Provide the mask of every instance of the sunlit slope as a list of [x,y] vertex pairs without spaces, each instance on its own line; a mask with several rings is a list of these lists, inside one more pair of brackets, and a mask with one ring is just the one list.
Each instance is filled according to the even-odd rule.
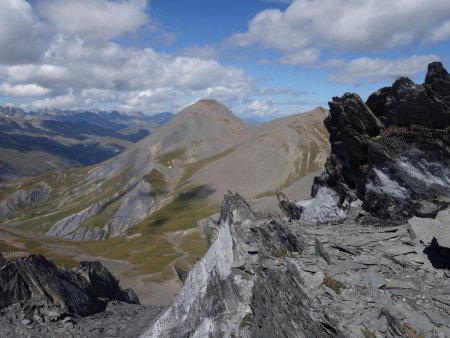
[[276,120],[250,128],[239,139],[239,144],[225,156],[209,164],[197,172],[190,181],[194,184],[207,184],[215,191],[214,196],[219,201],[227,190],[236,191],[248,198],[262,197],[273,194],[286,188],[308,174],[320,170],[324,166],[330,150],[327,131],[323,124],[327,111],[320,107],[310,112],[298,114]]
[[[123,234],[131,227],[148,217],[159,206],[158,202],[166,203],[175,198],[180,192],[177,188],[185,166],[212,157],[232,147],[238,138],[247,127],[245,123],[230,112],[224,105],[212,100],[204,100],[196,103],[180,112],[174,119],[151,135],[120,155],[97,166],[86,168],[51,172],[36,178],[24,179],[18,182],[5,184],[1,187],[0,196],[3,200],[4,221],[22,228],[39,232],[45,232],[53,236],[79,240],[103,239]],[[36,190],[36,186],[43,183],[51,188],[43,194]],[[9,199],[10,194],[18,190],[26,197]],[[30,197],[37,194],[43,195],[37,199]]]
[[[103,260],[121,261],[118,276],[133,283],[138,280],[145,294],[146,286],[170,281],[171,285],[179,285],[174,276],[173,265],[188,269],[204,252],[206,247],[198,221],[218,212],[224,191],[235,190],[250,198],[266,197],[289,186],[307,174],[321,169],[329,151],[328,136],[322,122],[328,112],[321,109],[284,118],[249,128],[217,101],[200,101],[179,113],[173,120],[150,136],[115,158],[96,166],[48,173],[37,178],[26,178],[16,182],[2,184],[0,190],[0,208],[9,207],[9,214],[2,219],[2,223],[16,226],[0,232],[0,249],[15,257],[31,252],[47,254],[60,264],[74,264],[77,260],[99,258]],[[25,230],[23,237],[17,234]]]

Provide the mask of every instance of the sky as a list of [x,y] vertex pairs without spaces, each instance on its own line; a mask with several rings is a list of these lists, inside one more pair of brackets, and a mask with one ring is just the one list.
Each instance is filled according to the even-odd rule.
[[364,99],[378,88],[390,85],[399,76],[407,76],[418,82],[423,82],[427,64],[432,61],[440,61],[450,66],[450,0],[159,0],[0,0],[0,104],[21,107],[26,110],[53,109],[99,109],[143,112],[149,114],[169,111],[176,112],[200,99],[218,99],[241,117],[268,120],[312,109],[317,106],[326,106],[329,100],[346,92],[356,92]]

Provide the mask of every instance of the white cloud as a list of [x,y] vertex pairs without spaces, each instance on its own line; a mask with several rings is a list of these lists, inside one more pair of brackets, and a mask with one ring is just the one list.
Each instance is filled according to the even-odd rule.
[[417,42],[436,41],[450,38],[447,24],[450,13],[450,0],[400,0],[396,1],[386,0],[371,1],[363,0],[296,0],[284,11],[273,9],[265,10],[257,14],[249,23],[248,31],[231,36],[230,41],[238,46],[248,46],[256,44],[285,53],[294,51],[298,52],[308,50],[312,48],[320,49],[327,48],[344,51],[375,51],[388,50],[395,47],[404,46]]
[[149,22],[149,18],[146,13],[147,0],[122,0],[118,1],[104,0],[41,0],[38,5],[39,13],[53,24],[58,32],[76,35],[84,38],[93,39],[101,39],[108,40],[112,38],[120,36],[127,32],[131,32],[135,31],[143,25]]
[[431,42],[437,42],[444,41],[450,39],[450,20],[448,20],[444,22],[439,26],[432,31],[428,39]]
[[[152,49],[126,48],[111,42],[87,42],[79,37],[74,37],[58,34],[47,51],[41,58],[40,63],[0,66],[0,81],[7,83],[11,88],[4,88],[3,92],[28,88],[23,85],[34,84],[38,88],[47,89],[53,96],[32,102],[31,107],[35,109],[47,107],[79,108],[114,103],[121,109],[130,110],[140,110],[148,112],[158,112],[164,110],[176,111],[196,99],[207,98],[216,98],[234,104],[243,101],[244,95],[250,95],[254,87],[253,80],[241,69],[230,66],[224,66],[213,60],[182,56],[174,56],[157,52]],[[67,88],[72,88],[68,93]]]
[[274,115],[277,113],[277,109],[275,108],[271,99],[271,98],[266,99],[268,100],[256,100],[252,102],[251,101],[250,107],[251,113],[256,116],[262,117],[267,116]]
[[1,25],[0,32],[0,63],[4,63],[9,64],[23,62],[34,61],[38,59],[45,47],[46,37],[46,33],[43,26],[39,22],[28,2],[24,0],[2,0],[0,3],[0,21]]
[[320,51],[315,48],[308,48],[297,51],[287,52],[281,57],[279,61],[284,64],[295,65],[308,65],[312,64],[318,60],[320,55]]
[[36,109],[53,108],[58,108],[62,109],[67,108],[71,108],[79,104],[80,100],[76,95],[74,95],[71,88],[67,94],[54,97],[48,97],[44,99],[40,100],[36,100],[32,102],[31,106]]
[[0,95],[10,96],[15,97],[25,97],[42,96],[50,94],[50,90],[41,86],[34,84],[24,84],[12,85],[8,83],[0,84]]
[[306,93],[308,92],[300,90],[296,88],[284,87],[272,87],[268,88],[261,88],[259,91],[259,95],[261,96],[282,95],[297,97],[304,94],[308,94]]
[[390,59],[372,58],[367,57],[359,58],[343,64],[341,68],[338,71],[331,75],[331,79],[336,82],[352,84],[357,84],[361,81],[367,81],[373,83],[382,80],[391,80],[401,76],[406,76],[410,77],[422,72],[426,69],[428,63],[439,60],[438,56],[432,55],[415,55],[410,57],[391,60]]

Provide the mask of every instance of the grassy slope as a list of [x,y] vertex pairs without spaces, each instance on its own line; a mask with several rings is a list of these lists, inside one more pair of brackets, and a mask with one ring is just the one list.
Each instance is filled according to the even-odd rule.
[[[196,228],[198,220],[206,217],[218,211],[219,206],[208,201],[208,195],[212,192],[205,186],[195,187],[189,185],[189,178],[206,165],[224,156],[232,150],[225,152],[198,162],[184,166],[184,172],[173,195],[172,201],[156,211],[148,218],[129,230],[128,236],[115,238],[99,241],[77,242],[54,239],[56,244],[73,248],[78,252],[95,257],[102,257],[110,259],[127,259],[134,267],[128,272],[132,275],[152,274],[158,273],[165,278],[171,277],[172,272],[169,266],[175,262],[182,267],[187,269],[206,252],[206,246],[204,240]],[[20,220],[23,228],[35,231],[46,231],[51,223],[61,219],[117,192],[116,188],[125,176],[125,172],[112,179],[94,196],[77,201],[69,208],[59,210],[55,208],[55,203],[62,198],[69,195],[80,179],[87,174],[88,169],[73,169],[62,179],[58,179],[54,174],[49,173],[37,179],[25,180],[23,188],[30,188],[39,181],[43,180],[53,187],[59,186],[53,196],[48,200],[38,204],[24,213],[18,213],[14,216],[14,220]],[[73,255],[63,255],[46,248],[46,244],[39,240],[23,239],[16,238],[12,246],[10,241],[1,241],[4,236],[0,234],[0,251],[29,253],[33,252],[47,255],[57,263],[72,266],[77,265]],[[115,201],[106,206],[99,214],[87,220],[82,226],[98,226],[105,223],[112,216],[119,206]],[[145,179],[154,186],[151,193],[157,194],[167,189],[167,182],[159,171],[153,170]],[[178,151],[162,158],[169,166],[171,161],[182,155],[183,151]],[[184,231],[176,236],[176,244],[165,238],[165,234]],[[39,216],[40,212],[46,216]]]
[[[157,273],[162,279],[172,276],[171,264],[175,263],[187,269],[206,252],[205,242],[197,229],[197,221],[219,211],[219,206],[208,199],[211,190],[205,186],[193,186],[190,180],[192,176],[204,167],[232,152],[234,147],[224,152],[188,165],[183,166],[184,171],[173,193],[170,202],[155,211],[152,215],[129,230],[127,236],[99,241],[79,242],[59,241],[64,245],[69,245],[86,254],[112,259],[125,259],[134,265],[129,273],[133,275],[152,274]],[[93,196],[83,198],[74,202],[71,207],[60,210],[55,208],[56,202],[70,195],[79,180],[87,175],[89,168],[70,170],[62,182],[52,174],[46,174],[40,178],[53,187],[58,187],[57,192],[49,199],[26,211],[28,216],[17,214],[15,219],[22,221],[22,226],[27,229],[45,231],[51,223],[84,208],[117,192],[117,187],[123,183],[126,171],[111,180]],[[82,226],[103,226],[119,207],[118,203],[111,202],[99,214],[87,220]],[[151,195],[156,196],[168,190],[168,185],[163,175],[155,169],[144,178],[152,185]],[[56,262],[69,262],[74,265],[73,257],[63,255],[59,257],[45,249],[45,245],[31,241],[21,246],[23,252],[36,252],[52,255]],[[307,163],[305,157],[298,161],[296,172],[283,183],[280,189],[290,185],[308,172],[317,170],[315,164]],[[185,154],[186,149],[177,149],[158,156],[157,161],[168,166]],[[1,242],[0,250],[12,250],[11,243]],[[23,181],[24,187],[32,187],[37,181],[31,179]],[[303,149],[310,152],[312,160],[318,151],[313,145],[310,149]],[[177,232],[176,243],[168,239],[167,234]],[[40,218],[39,213],[51,213]],[[8,193],[0,190],[0,197]],[[284,149],[287,153],[290,149]]]
[[[30,189],[39,182],[45,182],[53,188],[54,190],[48,199],[32,206],[32,207],[19,210],[9,216],[8,222],[12,224],[16,224],[21,228],[42,233],[48,231],[53,224],[62,219],[75,213],[79,212],[96,203],[117,193],[119,188],[123,185],[128,169],[111,179],[97,190],[95,194],[73,194],[78,182],[85,177],[91,168],[82,168],[78,169],[70,169],[63,174],[54,172],[50,172],[36,178],[29,179],[25,179],[22,184],[22,189]],[[70,198],[77,195],[78,199],[70,202],[61,207],[60,203],[62,200]]]

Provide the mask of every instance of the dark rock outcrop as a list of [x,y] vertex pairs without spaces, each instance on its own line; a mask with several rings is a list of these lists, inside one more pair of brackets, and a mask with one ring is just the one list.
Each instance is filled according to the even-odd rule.
[[280,208],[285,215],[291,219],[296,220],[300,219],[302,211],[302,208],[294,203],[288,200],[284,193],[280,192],[282,193],[276,193],[276,194],[279,204],[278,204]]
[[[119,285],[119,281],[98,261],[80,261],[80,267],[77,272],[81,273],[89,282],[91,286],[98,298],[100,298],[125,302],[134,303],[130,298],[128,292],[130,291],[123,290]],[[135,298],[135,294],[129,293],[134,296],[131,297]]]
[[443,66],[440,62],[434,62],[428,65],[428,70],[424,84],[420,85],[416,84],[408,78],[402,77],[396,80],[391,88],[384,88],[371,95],[366,102],[367,106],[387,125],[394,125],[408,127],[414,124],[430,128],[446,129],[450,124],[450,76]]
[[341,333],[336,323],[325,315],[323,310],[313,300],[305,284],[299,275],[296,267],[284,265],[286,257],[293,257],[305,250],[306,244],[296,224],[274,219],[261,219],[262,215],[253,212],[246,201],[238,194],[228,193],[225,197],[222,207],[217,239],[211,246],[204,258],[199,261],[189,273],[179,294],[174,302],[146,333],[144,337],[289,337],[340,337]]
[[0,252],[0,267],[1,267],[7,264],[8,263],[2,254]]
[[370,96],[366,104],[355,94],[346,93],[340,98],[335,97],[330,104],[330,114],[325,123],[329,131],[332,153],[326,165],[326,172],[316,179],[312,191],[312,197],[316,197],[322,188],[332,189],[337,197],[333,196],[335,203],[346,214],[352,201],[360,200],[364,209],[376,217],[387,220],[391,223],[403,222],[411,216],[421,216],[434,215],[448,204],[450,193],[450,130],[445,130],[450,124],[450,76],[440,63],[431,63],[429,67],[425,83],[421,85],[417,85],[407,78],[400,78],[390,87],[383,88]]
[[[239,195],[230,193],[225,197],[216,241],[210,247],[204,258],[199,261],[189,273],[181,290],[174,302],[156,321],[143,336],[152,338],[163,337],[260,337],[264,338],[291,337],[311,338],[342,337],[447,337],[450,333],[447,317],[450,310],[450,292],[448,278],[430,257],[420,223],[411,227],[417,231],[417,237],[412,236],[408,224],[386,228],[352,221],[341,225],[305,225],[298,221],[264,217],[252,211]],[[433,236],[440,234],[441,225],[448,221],[448,210],[439,214],[440,223],[434,227]],[[442,232],[441,241],[449,236]],[[441,254],[433,248],[435,254]]]
[[105,309],[108,301],[114,300],[132,303],[139,303],[136,295],[132,292],[121,289],[116,278],[99,262],[82,262],[80,268],[69,270],[60,269],[44,257],[40,255],[31,255],[2,265],[0,269],[0,309],[19,303],[34,306],[47,304],[55,307],[58,312],[65,312],[82,316],[92,315]]

